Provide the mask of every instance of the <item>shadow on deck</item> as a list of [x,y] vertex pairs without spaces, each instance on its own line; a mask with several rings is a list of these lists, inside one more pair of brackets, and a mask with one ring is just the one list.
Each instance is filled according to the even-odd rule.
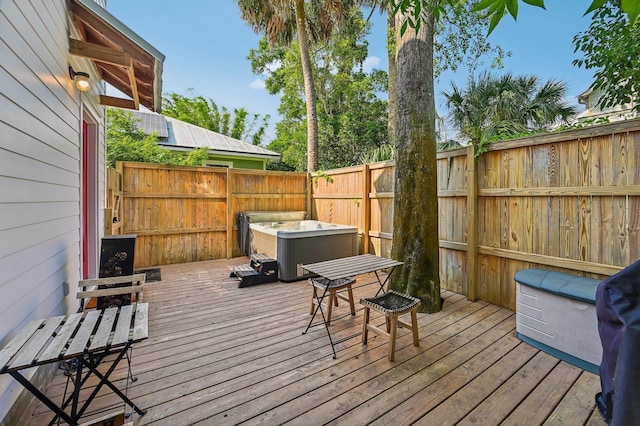
[[[246,258],[237,259],[162,266],[162,281],[151,283],[143,298],[150,304],[149,339],[134,346],[132,366],[138,381],[128,386],[127,394],[140,406],[148,409],[147,415],[132,417],[135,425],[220,425],[246,423],[315,425],[328,423],[350,425],[373,424],[411,424],[434,425],[459,424],[536,424],[605,425],[594,408],[594,395],[599,389],[599,377],[537,350],[515,337],[515,313],[484,302],[470,302],[460,295],[443,291],[444,309],[437,314],[418,314],[420,348],[413,347],[410,332],[400,329],[394,364],[387,360],[387,343],[372,334],[367,347],[360,344],[362,313],[331,323],[332,336],[351,338],[336,346],[338,359],[334,360],[324,327],[316,327],[301,335],[309,319],[311,290],[306,281],[268,284],[240,289],[229,275],[231,266],[246,263]],[[86,419],[122,409],[112,394],[97,396]],[[62,398],[67,378],[60,373],[46,391],[52,398]],[[32,417],[32,425],[47,424],[53,415],[41,404]],[[116,383],[125,388],[126,365],[123,361],[114,375],[120,378]],[[375,291],[375,285],[356,288],[356,300]],[[374,276],[359,276],[356,285],[375,282]],[[346,310],[343,302],[334,315]]]

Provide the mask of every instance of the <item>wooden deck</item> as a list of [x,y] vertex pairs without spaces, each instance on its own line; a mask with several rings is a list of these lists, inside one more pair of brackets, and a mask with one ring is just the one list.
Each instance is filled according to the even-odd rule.
[[[354,336],[336,347],[338,359],[334,360],[324,327],[316,327],[301,335],[309,318],[311,290],[306,281],[294,283],[275,283],[240,289],[229,275],[231,265],[247,263],[245,257],[228,261],[210,261],[162,267],[162,280],[145,289],[144,300],[150,304],[149,339],[134,346],[132,368],[138,380],[128,388],[128,395],[149,413],[133,417],[135,425],[171,425],[284,424],[309,426],[319,424],[359,425],[415,424],[424,425],[468,424],[485,425],[533,425],[537,424],[604,425],[593,405],[594,395],[599,389],[599,378],[533,348],[515,337],[515,313],[484,302],[470,302],[458,294],[444,292],[444,310],[435,314],[418,314],[421,347],[413,347],[410,333],[400,329],[395,363],[387,361],[387,343],[372,334],[367,347],[360,344],[362,313],[332,322],[332,334],[338,337]],[[97,396],[86,419],[121,409],[113,395]],[[67,377],[60,374],[46,391],[52,398],[62,398]],[[41,404],[30,419],[33,425],[47,424],[52,414]],[[374,284],[356,288],[356,299],[375,291]],[[125,361],[115,374],[124,388]],[[360,276],[356,285],[373,283],[374,276]],[[344,301],[333,315],[346,311]]]

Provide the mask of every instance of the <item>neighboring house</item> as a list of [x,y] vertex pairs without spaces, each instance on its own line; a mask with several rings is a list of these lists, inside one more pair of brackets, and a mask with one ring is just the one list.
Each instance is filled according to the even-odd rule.
[[222,134],[153,112],[133,111],[134,118],[139,120],[139,128],[148,134],[156,132],[158,136],[158,144],[165,148],[178,151],[189,151],[199,148],[207,148],[209,153],[209,160],[203,165],[212,166],[251,169],[265,170],[267,160],[279,160],[280,154],[269,150]]
[[[105,105],[138,109],[139,104],[157,112],[161,104],[161,76],[164,56],[105,10],[105,0],[0,0],[0,349],[31,320],[76,312],[79,306],[75,296],[78,280],[97,276],[100,241],[103,235],[106,166],[105,121]],[[20,416],[29,414],[28,408],[32,401],[30,394],[7,374],[0,377],[0,425],[25,424]],[[24,370],[34,383],[45,384],[57,365]],[[131,99],[105,96],[105,82],[117,88]],[[75,85],[70,66],[76,72],[87,73],[75,76],[79,80],[88,78],[87,91],[80,91]]]
[[602,89],[597,89],[595,90],[590,88],[578,96],[578,102],[587,107],[584,111],[576,115],[573,120],[574,123],[578,123],[588,121],[592,122],[597,119],[605,119],[609,122],[614,122],[629,119],[636,118],[638,115],[634,108],[636,106],[633,102],[629,104],[619,105],[602,110],[598,107],[598,103],[603,94]]

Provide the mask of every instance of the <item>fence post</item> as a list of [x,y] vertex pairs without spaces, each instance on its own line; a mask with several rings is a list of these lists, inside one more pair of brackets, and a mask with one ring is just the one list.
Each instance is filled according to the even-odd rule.
[[118,188],[119,196],[118,205],[112,207],[115,207],[115,213],[118,219],[118,224],[119,230],[116,232],[119,234],[125,234],[128,230],[126,226],[128,224],[129,216],[125,217],[128,211],[125,202],[125,167],[124,162],[118,160],[115,164],[115,169],[117,173],[118,177]]
[[362,167],[363,179],[362,201],[363,213],[362,223],[363,229],[363,254],[369,253],[371,218],[371,201],[370,197],[371,189],[371,173],[369,165],[365,163]]
[[227,254],[227,259],[233,258],[233,249],[234,245],[233,238],[233,226],[235,222],[234,214],[234,210],[235,206],[232,203],[232,194],[233,192],[231,187],[233,179],[232,178],[232,174],[233,168],[229,167],[226,174],[226,216]]
[[467,239],[466,265],[467,269],[466,295],[468,300],[474,301],[478,300],[478,270],[477,266],[478,250],[478,222],[477,218],[478,198],[477,166],[476,162],[474,145],[467,146],[467,167],[466,171],[467,179],[467,213],[466,217]]
[[312,181],[313,181],[311,173],[307,171],[306,186],[306,203],[305,201],[307,214],[308,219],[316,221],[317,217],[313,217],[313,208],[312,204],[313,198],[313,186]]

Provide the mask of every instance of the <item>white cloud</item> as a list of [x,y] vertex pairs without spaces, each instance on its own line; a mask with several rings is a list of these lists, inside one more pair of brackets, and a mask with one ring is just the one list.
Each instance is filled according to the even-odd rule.
[[266,89],[265,88],[265,81],[261,79],[255,79],[255,80],[251,82],[249,86],[253,89],[262,90]]
[[363,71],[369,73],[367,72],[371,72],[374,69],[379,67],[381,60],[379,57],[375,56],[368,56],[363,63]]

